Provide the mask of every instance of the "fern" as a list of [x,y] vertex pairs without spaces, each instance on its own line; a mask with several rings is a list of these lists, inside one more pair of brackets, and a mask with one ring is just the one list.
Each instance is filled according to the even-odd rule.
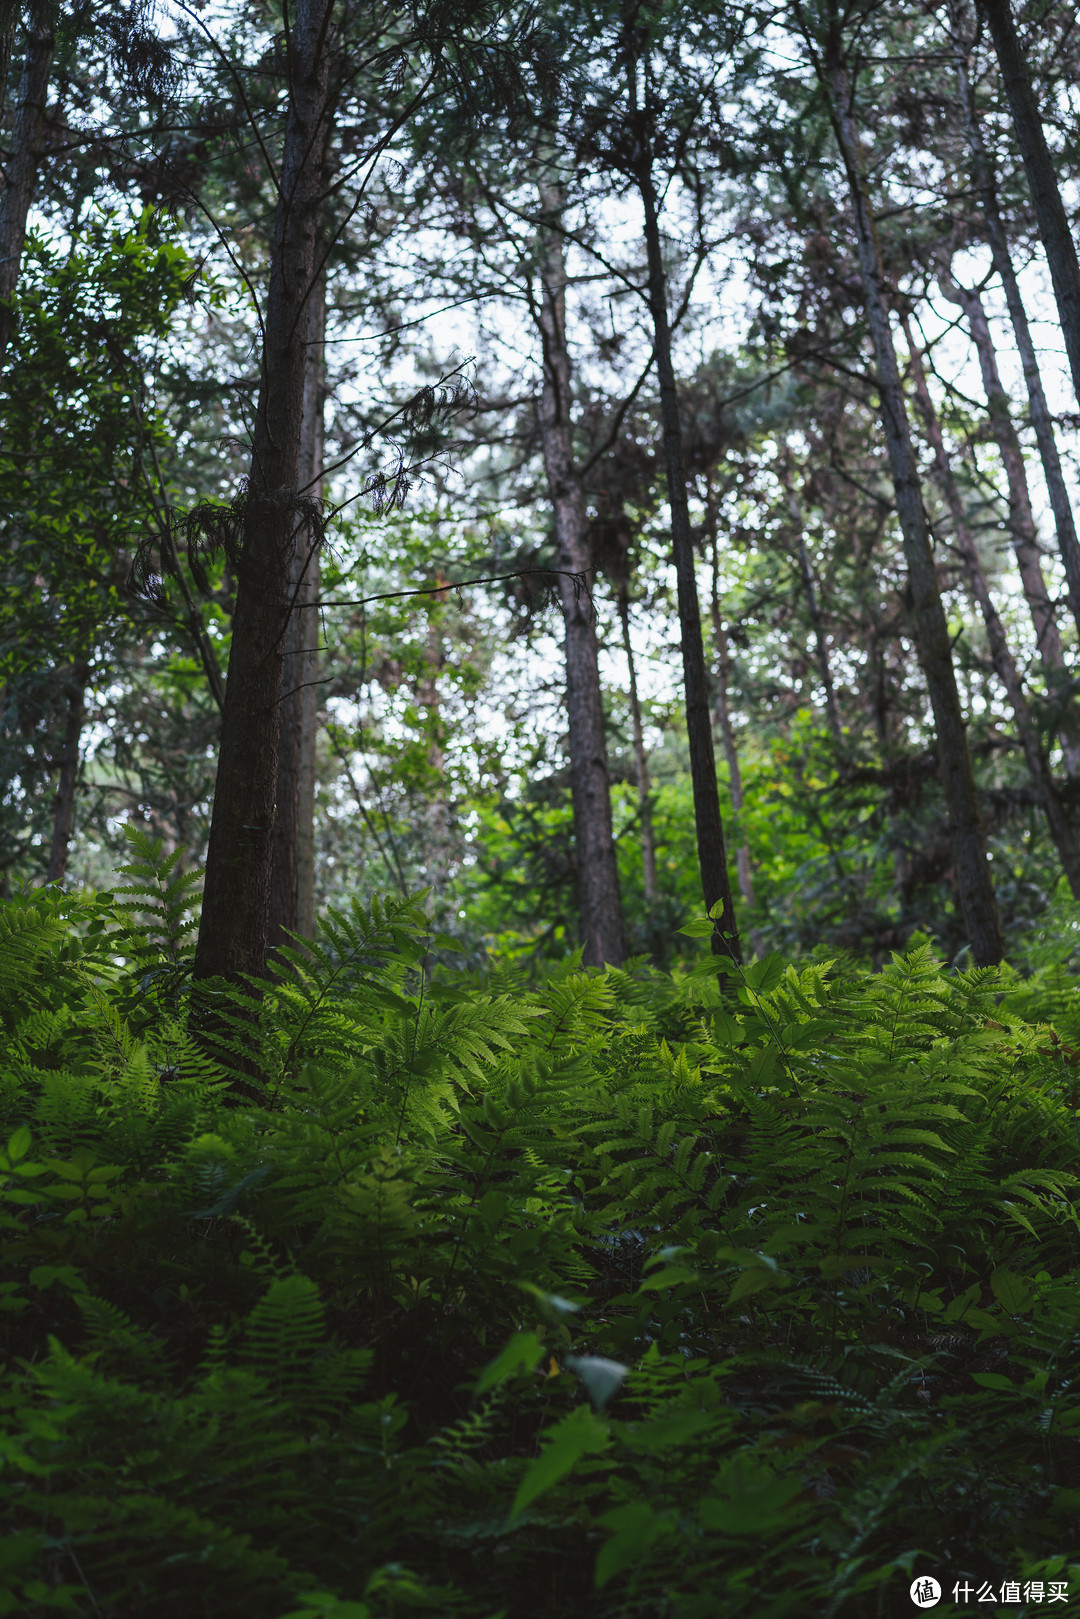
[[185,939],[198,925],[193,913],[194,893],[201,880],[199,872],[182,872],[183,848],[165,857],[161,841],[129,822],[124,824],[123,833],[131,848],[131,859],[119,867],[119,873],[129,879],[128,885],[115,891],[124,898],[114,901],[115,912],[140,918],[140,926],[129,934],[129,943],[144,968],[160,962],[166,970],[179,968],[185,959]]
[[[1076,1110],[1067,1042],[1015,1010],[1016,981],[946,972],[923,945],[874,974],[766,959],[718,984],[716,970],[586,972],[572,959],[543,981],[429,971],[429,926],[416,900],[379,902],[331,914],[311,948],[290,950],[259,1001],[222,985],[220,1064],[193,1035],[185,975],[189,882],[144,838],[131,861],[128,903],[67,897],[18,902],[2,936],[30,965],[0,978],[7,1037],[0,1063],[4,1267],[0,1315],[8,1371],[0,1413],[0,1455],[15,1548],[0,1577],[8,1611],[44,1612],[58,1589],[72,1612],[318,1615],[362,1603],[379,1619],[400,1608],[538,1619],[759,1612],[908,1613],[907,1562],[917,1547],[1041,1579],[1080,1532],[1071,1481],[1080,1463]],[[237,1106],[229,1071],[255,1059],[267,1086]]]

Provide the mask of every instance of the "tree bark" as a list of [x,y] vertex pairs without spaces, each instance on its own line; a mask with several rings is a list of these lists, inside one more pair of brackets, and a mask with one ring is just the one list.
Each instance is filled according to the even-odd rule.
[[[308,681],[302,695],[301,741],[299,775],[299,821],[297,855],[297,914],[296,931],[305,939],[314,939],[316,927],[315,880],[316,863],[315,810],[318,740],[320,729],[320,700],[318,642],[318,614],[313,611],[308,614],[313,621],[307,655]],[[319,557],[317,551],[312,558],[311,595],[317,600],[321,582]]]
[[[424,712],[429,732],[427,755],[428,783],[424,813],[424,833],[423,868],[434,900],[446,891],[453,820],[446,782],[445,724],[442,718],[440,676],[445,666],[444,638],[439,613],[449,594],[448,588],[426,597],[427,626],[422,669],[416,684],[417,705]],[[449,586],[445,574],[439,569],[431,580],[435,586]]]
[[814,639],[815,657],[825,696],[826,720],[839,758],[844,754],[844,740],[832,675],[827,635],[810,557],[805,543],[803,511],[792,484],[787,462],[781,461],[780,477],[785,489],[788,507],[792,519],[798,567]]
[[560,228],[563,199],[560,186],[545,180],[537,186],[542,212],[538,241],[542,293],[539,324],[543,346],[543,383],[540,413],[544,463],[554,519],[565,635],[566,691],[576,863],[584,959],[588,965],[619,964],[625,959],[625,936],[613,832],[609,777],[593,605],[587,582],[593,573],[584,497],[574,457],[570,402],[571,365],[566,339],[566,275],[563,237]]
[[991,428],[1005,470],[1009,494],[1009,526],[1024,592],[1029,607],[1041,661],[1047,669],[1060,670],[1064,664],[1064,656],[1053,607],[1042,570],[1040,550],[1025,469],[1023,452],[1010,412],[1008,399],[1000,378],[994,346],[981,298],[975,290],[960,287],[946,270],[939,271],[938,281],[944,296],[963,309],[979,362]]
[[217,778],[208,850],[202,916],[194,970],[197,978],[263,976],[268,944],[284,644],[290,615],[290,580],[293,558],[308,519],[297,494],[318,210],[328,116],[328,29],[333,0],[299,0],[291,36],[290,93],[264,323],[260,395],[254,428],[249,483],[243,506],[243,532]]
[[617,603],[628,672],[633,741],[634,745],[644,896],[647,909],[653,910],[660,899],[656,862],[653,808],[640,700],[637,686],[635,661],[629,627],[629,603],[627,590],[624,585],[617,591]]
[[[958,38],[956,55],[958,76],[972,166],[972,179],[979,196],[995,271],[1001,281],[1024,374],[1032,422],[1054,520],[1058,546],[1066,574],[1070,607],[1080,635],[1080,548],[1074,516],[1063,473],[1052,420],[1047,402],[1030,326],[1012,262],[1007,235],[1000,215],[993,167],[979,127],[964,49]],[[954,26],[958,34],[961,20],[954,7]]]
[[[318,653],[319,616],[316,606],[320,581],[318,536],[309,525],[299,536],[289,573],[290,596],[293,603],[285,638],[270,914],[268,934],[270,949],[289,943],[289,933],[311,938],[314,932],[314,795],[318,708]],[[323,473],[325,366],[325,279],[320,275],[311,294],[297,486],[308,497],[321,501]]]
[[1050,693],[1061,712],[1060,725],[1065,760],[1070,775],[1076,774],[1080,764],[1076,719],[1067,692],[1069,678],[1054,608],[1043,574],[1039,538],[1032,509],[1023,450],[1012,417],[1008,396],[1001,381],[994,344],[982,301],[977,291],[959,286],[947,271],[939,273],[939,284],[945,297],[963,309],[978,356],[991,427],[1005,470],[1009,493],[1009,525],[1021,581],[1035,633],[1037,647]]
[[[13,16],[10,25],[0,32],[0,127],[2,127],[6,110],[6,101],[11,59],[14,45],[15,31],[15,19]],[[0,174],[0,185],[4,179]]]
[[866,313],[875,357],[878,391],[906,563],[916,641],[934,716],[938,763],[948,809],[952,858],[964,923],[976,964],[993,965],[1003,958],[1004,943],[989,864],[964,719],[956,683],[948,628],[940,593],[889,316],[885,278],[871,202],[863,168],[859,137],[851,109],[851,87],[834,40],[830,40],[830,59],[823,65],[833,126],[847,176],[855,222]]
[[991,33],[1012,118],[1013,127],[1025,169],[1050,273],[1076,395],[1080,401],[1080,263],[1046,139],[1038,104],[1016,32],[1009,0],[976,0]]
[[711,940],[713,953],[741,961],[741,949],[727,865],[718,789],[708,687],[690,519],[678,397],[673,362],[666,275],[660,239],[658,203],[646,125],[638,107],[636,61],[628,48],[626,62],[631,118],[637,129],[635,179],[642,202],[647,263],[648,300],[654,335],[653,354],[658,376],[666,480],[671,517],[672,555],[676,573],[687,727],[699,867],[706,910],[717,920]]
[[827,637],[811,564],[798,514],[797,502],[793,504],[796,517],[795,537],[797,558],[801,582],[814,637],[815,657],[825,696],[826,720],[838,754],[843,752],[844,741],[832,676]]
[[1006,694],[1032,782],[1038,792],[1062,866],[1074,896],[1080,899],[1080,846],[1055,784],[1003,625],[992,598],[975,541],[965,517],[963,502],[945,447],[940,425],[930,394],[920,351],[914,340],[909,319],[905,315],[903,325],[910,356],[916,398],[934,458],[939,485],[951,518],[955,547],[965,567],[974,598],[981,612],[994,667]]
[[80,743],[85,714],[85,696],[89,675],[88,665],[80,662],[72,667],[68,688],[65,734],[54,812],[50,853],[46,873],[46,882],[64,883],[67,868],[80,756]]
[[35,0],[29,13],[24,56],[10,144],[11,156],[5,168],[5,183],[0,195],[0,366],[6,356],[13,325],[12,297],[18,282],[28,214],[34,198],[45,135],[48,90],[55,44],[55,0]]
[[718,517],[715,499],[710,485],[706,522],[712,553],[710,610],[713,640],[717,658],[715,688],[716,717],[729,774],[729,789],[733,814],[733,833],[736,845],[736,867],[740,893],[745,903],[752,908],[754,901],[751,857],[743,820],[744,798],[740,763],[729,703],[730,669],[730,646],[721,611],[719,583]]
[[729,697],[730,671],[730,651],[728,638],[717,603],[714,607],[713,620],[714,641],[717,655],[716,696],[716,713],[728,770],[736,840],[736,861],[740,893],[746,905],[752,907],[755,899],[753,885],[751,856],[743,825],[744,795],[737,746],[731,719]]

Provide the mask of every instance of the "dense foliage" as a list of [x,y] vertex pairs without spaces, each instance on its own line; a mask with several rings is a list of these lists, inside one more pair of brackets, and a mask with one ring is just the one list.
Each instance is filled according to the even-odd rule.
[[[573,5],[479,7],[335,0],[326,32],[327,169],[318,216],[321,335],[297,344],[320,353],[317,478],[329,519],[306,745],[318,786],[305,797],[305,910],[359,893],[432,887],[440,917],[481,962],[486,941],[556,959],[582,939],[580,842],[595,818],[576,808],[561,614],[551,575],[562,553],[542,401],[557,360],[566,392],[566,450],[599,652],[588,672],[601,718],[618,878],[606,895],[629,949],[669,963],[673,926],[699,901],[660,391],[650,310],[637,147],[650,150],[677,405],[731,874],[747,945],[800,953],[822,941],[876,965],[921,930],[952,960],[973,940],[963,918],[888,455],[849,182],[820,68],[826,43],[849,82],[904,397],[1009,956],[1022,951],[1065,869],[1046,814],[1046,778],[1074,823],[1080,760],[1074,719],[1076,630],[1062,549],[1076,470],[1075,406],[1024,157],[983,10],[959,0],[933,7]],[[260,354],[293,73],[294,17],[278,0],[225,0],[210,10],[141,0],[24,1],[0,18],[0,327],[6,332],[0,395],[0,888],[69,875],[108,887],[130,818],[201,859],[206,852],[239,586],[235,557],[186,554],[190,515],[243,497],[267,356]],[[1056,177],[1068,202],[1076,181],[1076,44],[1070,8],[1019,3],[1014,12]],[[1032,747],[973,592],[972,554],[1003,627]],[[542,328],[553,297],[551,233],[565,307],[560,354]],[[148,545],[158,572],[151,596],[131,589],[130,563]],[[643,95],[634,147],[627,67]],[[1065,470],[1057,497],[1048,482],[1047,443]],[[1015,300],[1038,341],[1024,360]],[[40,98],[43,123],[32,139],[23,113]],[[478,578],[450,597],[409,593]],[[37,49],[45,91],[28,101]],[[1049,414],[1040,431],[1031,376]]]
[[[531,984],[513,967],[463,974],[415,898],[329,912],[311,949],[290,951],[255,1013],[234,989],[213,990],[223,1068],[195,1041],[188,947],[191,878],[145,834],[132,833],[126,888],[81,899],[50,889],[6,902],[0,915],[3,1327],[7,1363],[0,1418],[6,1534],[0,1542],[0,1612],[356,1619],[409,1613],[555,1615],[907,1614],[914,1573],[954,1582],[1039,1582],[1080,1602],[1080,1491],[1080,1223],[1075,981],[1051,967],[1029,976],[945,971],[924,942],[872,975],[823,959],[794,967],[773,956],[726,974],[706,955],[670,976],[640,961],[599,972],[567,960]],[[1043,1611],[1024,1599],[998,1613]]]

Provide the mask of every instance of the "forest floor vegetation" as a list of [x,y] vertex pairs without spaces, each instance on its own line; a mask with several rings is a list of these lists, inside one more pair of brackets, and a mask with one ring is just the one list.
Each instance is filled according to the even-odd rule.
[[924,942],[877,972],[770,958],[724,974],[710,955],[678,969],[583,970],[573,959],[530,981],[515,969],[461,974],[415,898],[330,912],[313,946],[287,952],[256,1006],[235,990],[216,990],[217,1062],[190,1032],[190,876],[134,831],[127,889],[102,896],[37,890],[0,907],[0,1204],[4,1376],[0,1401],[0,1613],[275,1619],[383,1619],[415,1613],[537,1619],[561,1616],[908,1615],[915,1576],[933,1575],[945,1591],[940,1608],[1009,1614],[1080,1612],[1080,1159],[1077,985],[1059,975],[946,970]]

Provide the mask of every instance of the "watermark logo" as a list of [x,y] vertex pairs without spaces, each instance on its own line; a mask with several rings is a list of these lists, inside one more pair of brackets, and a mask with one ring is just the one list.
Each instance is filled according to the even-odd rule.
[[[1067,1581],[1049,1580],[1003,1581],[997,1589],[989,1580],[978,1583],[965,1579],[956,1581],[951,1591],[956,1605],[981,1604],[1003,1605],[1024,1604],[1069,1604],[1069,1585]],[[923,1609],[935,1607],[942,1598],[942,1586],[933,1576],[923,1575],[915,1578],[909,1588],[910,1599],[917,1608]]]

